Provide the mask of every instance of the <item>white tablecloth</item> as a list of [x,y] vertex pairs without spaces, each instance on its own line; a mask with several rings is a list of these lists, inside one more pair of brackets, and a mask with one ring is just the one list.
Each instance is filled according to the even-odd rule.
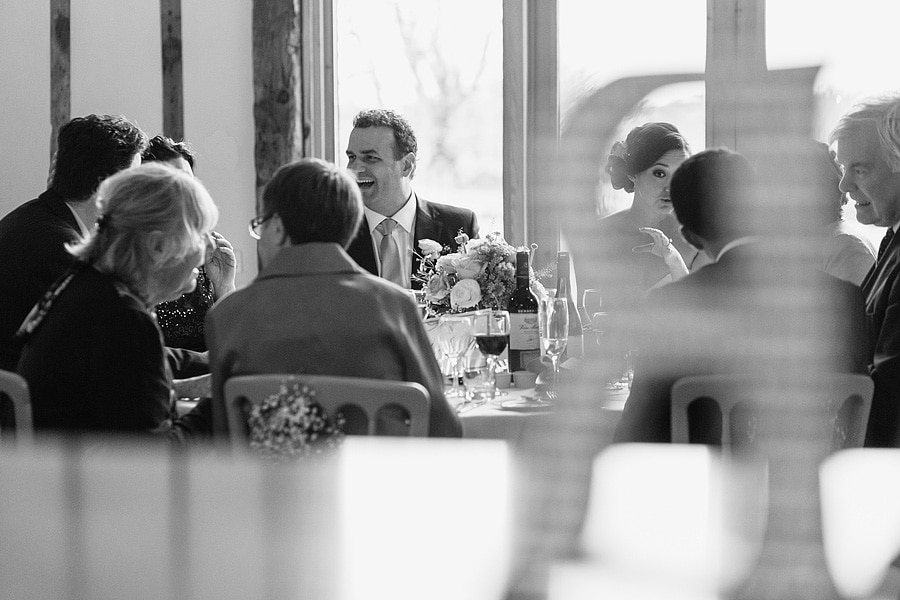
[[[507,441],[514,445],[524,439],[530,427],[545,427],[547,421],[553,417],[552,407],[539,410],[504,409],[500,403],[526,395],[531,395],[535,393],[533,389],[523,390],[512,388],[503,390],[509,394],[475,408],[466,410],[459,415],[463,430],[463,437],[471,439],[497,439]],[[613,428],[618,420],[628,395],[627,389],[604,394],[603,400],[598,401],[598,412],[609,419]]]

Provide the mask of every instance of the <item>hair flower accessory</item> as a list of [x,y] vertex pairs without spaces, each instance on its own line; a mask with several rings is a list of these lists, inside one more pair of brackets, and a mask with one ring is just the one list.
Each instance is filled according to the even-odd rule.
[[276,462],[299,460],[311,454],[321,454],[336,449],[344,439],[344,418],[339,413],[333,422],[315,400],[315,390],[298,379],[289,378],[283,381],[279,391],[259,403],[250,405],[248,419],[250,448],[263,458]]
[[454,240],[458,245],[456,252],[445,246],[436,256],[432,250],[441,246],[432,240],[423,240],[418,243],[422,252],[418,271],[412,278],[421,284],[425,291],[426,317],[432,317],[451,312],[462,312],[484,308],[504,309],[515,287],[515,248],[506,242],[499,232],[488,233],[484,238],[471,239],[461,231]]
[[626,161],[628,150],[626,143],[623,141],[618,141],[613,144],[611,151],[611,155],[619,158]]

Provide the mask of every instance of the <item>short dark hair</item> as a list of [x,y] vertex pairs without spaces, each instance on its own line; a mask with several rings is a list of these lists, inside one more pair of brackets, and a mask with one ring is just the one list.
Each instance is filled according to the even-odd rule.
[[190,166],[192,170],[194,167],[194,151],[185,141],[176,141],[173,139],[162,135],[158,135],[150,139],[148,146],[142,153],[142,163],[158,161],[159,162],[169,162],[182,157]]
[[670,189],[671,198],[677,219],[686,228],[705,239],[717,239],[751,233],[752,221],[746,218],[754,196],[755,178],[752,167],[745,157],[726,148],[712,148],[687,158],[672,175]]
[[50,188],[64,198],[72,200],[83,200],[89,198],[105,178],[130,166],[135,155],[143,152],[148,143],[146,134],[122,116],[98,115],[93,114],[74,118],[60,128],[58,136],[58,148],[55,156]]
[[683,151],[686,155],[691,152],[686,140],[675,126],[666,122],[648,122],[631,130],[624,141],[616,141],[609,155],[606,170],[614,189],[623,189],[630,194],[634,189],[634,183],[630,178],[644,171],[657,162],[662,156],[671,151]]
[[357,128],[380,127],[389,127],[393,131],[395,143],[395,159],[399,159],[407,153],[417,154],[417,138],[410,124],[404,117],[392,110],[386,109],[369,109],[358,112],[353,121],[353,127]]
[[331,163],[315,158],[305,158],[280,167],[265,187],[262,196],[262,207],[265,215],[278,214],[293,245],[313,242],[328,242],[337,243],[346,248],[355,236],[363,218],[364,210],[360,192],[353,175]]

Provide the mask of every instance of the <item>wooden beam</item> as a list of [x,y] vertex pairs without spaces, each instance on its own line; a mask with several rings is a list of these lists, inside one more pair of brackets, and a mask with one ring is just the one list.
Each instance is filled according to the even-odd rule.
[[51,126],[50,157],[52,161],[56,151],[58,130],[71,118],[71,79],[70,56],[70,0],[51,0],[50,7],[50,23],[51,27],[50,36],[51,55],[50,74],[50,116]]
[[527,99],[526,103],[527,127],[526,171],[528,175],[526,238],[527,243],[537,243],[539,247],[534,262],[537,266],[555,264],[556,254],[560,247],[558,190],[552,188],[549,183],[552,179],[551,169],[556,157],[559,137],[558,20],[558,0],[528,0],[528,12]]
[[739,123],[743,117],[740,108],[747,105],[744,96],[747,92],[746,83],[749,79],[759,79],[766,72],[765,43],[765,0],[707,0],[708,14],[706,68],[706,147],[726,146],[739,151]]
[[183,72],[181,18],[181,0],[160,0],[161,49],[162,53],[163,130],[164,135],[180,141],[184,138],[184,113]]
[[521,0],[504,0],[503,9],[503,162],[503,215],[504,233],[507,240],[514,245],[525,245],[528,241],[526,230],[527,217],[526,178],[526,107],[527,27],[525,6]]
[[302,106],[300,85],[301,45],[299,6],[296,0],[254,0],[252,14],[253,81],[254,89],[255,157],[257,198],[266,183],[280,166],[303,155],[303,137]]

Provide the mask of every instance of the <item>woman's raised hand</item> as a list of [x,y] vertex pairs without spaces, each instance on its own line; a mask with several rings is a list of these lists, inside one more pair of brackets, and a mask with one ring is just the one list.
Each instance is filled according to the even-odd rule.
[[207,274],[213,286],[213,295],[216,300],[235,290],[236,257],[232,244],[218,232],[212,231],[211,237],[215,246],[208,249],[204,265]]
[[672,240],[662,231],[658,229],[649,227],[640,227],[638,230],[651,236],[653,242],[632,248],[632,252],[648,252],[663,259],[666,263],[670,270],[673,280],[676,280],[688,274],[688,270],[680,253],[672,243]]

